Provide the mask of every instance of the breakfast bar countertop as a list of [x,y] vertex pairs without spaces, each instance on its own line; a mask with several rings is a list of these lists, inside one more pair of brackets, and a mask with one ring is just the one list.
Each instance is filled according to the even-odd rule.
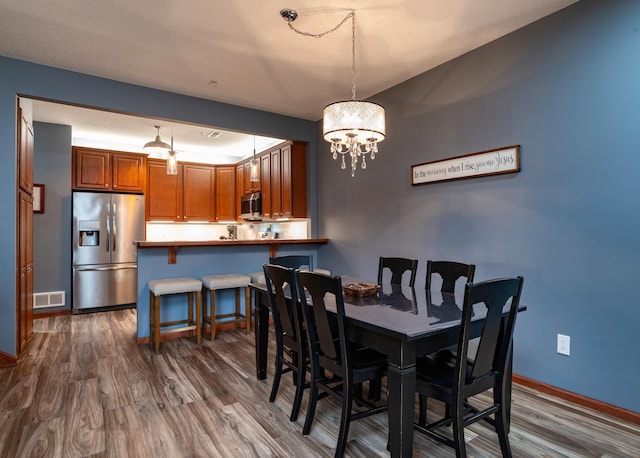
[[278,246],[285,245],[326,244],[329,242],[329,238],[311,238],[307,239],[259,239],[237,240],[213,240],[191,241],[135,241],[134,243],[139,249],[152,248],[168,248],[168,262],[175,265],[177,249],[183,247],[208,247],[231,246],[249,246],[254,245],[269,246],[270,256],[276,256]]
[[191,241],[137,241],[133,242],[140,248],[155,247],[195,247],[200,246],[204,247],[208,246],[243,245],[273,245],[296,244],[326,244],[330,240],[326,238],[310,238],[308,239],[261,239],[239,240],[213,240]]

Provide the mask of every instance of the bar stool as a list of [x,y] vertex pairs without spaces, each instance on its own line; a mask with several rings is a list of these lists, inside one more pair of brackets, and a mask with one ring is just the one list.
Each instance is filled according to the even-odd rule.
[[[179,278],[172,278],[151,280],[147,283],[150,294],[150,332],[156,353],[160,346],[160,336],[162,332],[196,331],[196,341],[199,345],[201,341],[200,312],[200,295],[202,288],[202,282],[197,279],[189,277],[183,277]],[[160,297],[168,295],[182,294],[187,293],[188,318],[185,320],[181,320],[162,322],[160,318]],[[163,331],[162,328],[186,323],[186,326]],[[193,320],[193,297],[195,293],[195,311],[196,318]]]
[[[251,328],[251,307],[250,290],[248,286],[251,281],[251,277],[243,274],[224,274],[220,275],[210,275],[202,277],[203,290],[202,313],[203,328],[205,323],[209,323],[211,330],[211,340],[215,340],[216,324],[217,322],[226,318],[234,318],[231,320],[225,320],[224,323],[235,323],[238,327],[241,322],[246,320],[246,331],[248,335]],[[216,314],[216,290],[235,289],[235,312],[223,314]],[[245,289],[245,314],[240,313],[240,293],[241,289]],[[207,291],[211,305],[209,314],[207,300]]]

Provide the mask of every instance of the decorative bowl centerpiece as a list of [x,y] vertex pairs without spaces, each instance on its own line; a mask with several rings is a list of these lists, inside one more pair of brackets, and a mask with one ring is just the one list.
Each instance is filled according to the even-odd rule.
[[380,290],[380,286],[376,284],[359,282],[357,283],[350,283],[343,286],[343,293],[350,296],[361,297],[374,295]]

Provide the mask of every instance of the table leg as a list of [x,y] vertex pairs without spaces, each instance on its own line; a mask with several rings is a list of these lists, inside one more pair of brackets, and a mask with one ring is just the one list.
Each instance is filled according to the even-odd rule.
[[255,315],[255,340],[256,362],[256,375],[259,380],[266,379],[267,369],[268,330],[269,326],[269,308],[262,304],[263,298],[263,294],[255,292],[255,302],[256,302],[254,311]]
[[390,363],[388,369],[389,411],[388,409],[389,425],[389,441],[391,457],[411,457],[413,446],[413,431],[415,400],[415,391],[416,369],[415,364],[405,367],[400,367]]

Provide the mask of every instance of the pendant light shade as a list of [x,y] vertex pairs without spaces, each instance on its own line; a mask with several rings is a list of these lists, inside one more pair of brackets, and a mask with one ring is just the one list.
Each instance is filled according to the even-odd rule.
[[148,153],[160,153],[160,154],[168,152],[172,149],[168,144],[162,141],[159,134],[160,126],[154,126],[157,130],[157,135],[154,141],[149,142],[144,145],[144,151]]
[[325,107],[323,119],[323,136],[326,141],[335,143],[336,142],[346,144],[355,140],[362,144],[379,142],[385,139],[385,111],[382,106],[372,102],[353,100],[331,103]]
[[256,157],[256,149],[255,144],[256,140],[254,135],[254,140],[253,157],[250,163],[250,182],[258,182],[260,178],[259,179],[258,166],[258,161]]
[[167,160],[167,166],[166,173],[169,175],[178,175],[178,169],[177,152],[173,148],[173,134],[171,140],[171,144],[170,149],[168,153]]

